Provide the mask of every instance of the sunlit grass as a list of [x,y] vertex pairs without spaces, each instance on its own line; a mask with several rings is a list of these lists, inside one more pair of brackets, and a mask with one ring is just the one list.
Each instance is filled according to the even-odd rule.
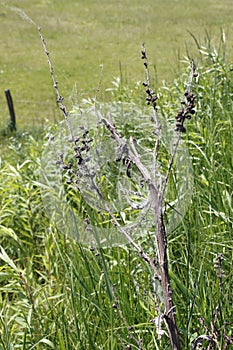
[[[142,42],[146,42],[152,65],[156,65],[156,72],[151,74],[160,86],[163,79],[172,82],[178,71],[183,68],[183,64],[178,65],[177,58],[182,59],[187,51],[192,52],[195,46],[194,42],[188,31],[199,37],[204,37],[206,30],[218,47],[220,28],[223,28],[228,36],[229,59],[232,53],[232,7],[231,0],[217,1],[210,0],[202,1],[198,0],[187,3],[185,0],[173,2],[169,0],[160,1],[148,0],[142,2],[138,0],[130,1],[76,1],[72,0],[64,1],[32,1],[25,0],[20,2],[11,0],[7,1],[8,9],[0,1],[0,27],[1,37],[0,78],[2,89],[9,88],[12,93],[15,104],[18,126],[23,128],[40,124],[47,118],[51,120],[58,117],[56,102],[47,67],[47,63],[39,40],[36,26],[41,26],[45,35],[54,65],[61,92],[69,105],[73,102],[68,99],[76,82],[78,88],[79,98],[93,96],[98,85],[100,64],[104,64],[104,69],[101,94],[104,100],[109,99],[109,94],[105,93],[105,89],[110,87],[114,76],[121,76],[124,83],[141,80],[143,73],[140,57],[140,47]],[[1,123],[6,124],[8,113],[3,94],[0,94],[1,116]],[[11,11],[9,7],[17,7],[23,10],[36,23],[35,27],[30,21],[24,20],[18,11]]]
[[[137,340],[142,339],[143,349],[170,349],[166,337],[159,341],[154,323],[149,321],[157,316],[152,293],[151,272],[129,246],[114,248],[90,248],[73,240],[68,231],[58,230],[45,211],[38,186],[41,153],[43,149],[43,140],[36,141],[30,135],[18,134],[11,142],[11,148],[2,161],[0,171],[0,243],[2,247],[0,254],[0,349],[7,349],[102,349],[117,350],[130,344],[133,349],[137,349]],[[218,54],[203,48],[205,52],[198,62],[199,79],[195,86],[197,114],[187,126],[186,145],[189,150],[193,164],[194,184],[193,196],[181,225],[168,234],[172,286],[182,347],[189,350],[191,342],[199,335],[211,332],[215,324],[220,349],[226,349],[226,335],[232,338],[232,251],[232,219],[233,215],[232,194],[232,174],[233,170],[232,153],[232,71],[222,58],[222,50]],[[159,90],[158,112],[168,119],[172,119],[176,113],[185,87],[181,78]],[[142,102],[140,87],[130,91],[126,87],[115,84],[114,99],[138,104],[139,109]],[[151,254],[155,254],[153,245],[145,239],[142,246]],[[221,267],[224,272],[220,271],[217,262],[221,253],[223,259]],[[121,133],[131,133],[129,122],[126,129],[122,128]],[[137,129],[137,137],[146,138],[141,129]],[[201,323],[200,319],[204,319],[206,329]],[[217,311],[219,317],[214,321]]]

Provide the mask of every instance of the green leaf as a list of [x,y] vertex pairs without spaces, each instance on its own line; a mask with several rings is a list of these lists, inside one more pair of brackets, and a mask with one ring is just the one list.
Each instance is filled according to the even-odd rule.
[[2,246],[1,247],[0,259],[1,259],[11,267],[15,272],[20,273],[21,271],[14,263],[13,261],[8,255]]

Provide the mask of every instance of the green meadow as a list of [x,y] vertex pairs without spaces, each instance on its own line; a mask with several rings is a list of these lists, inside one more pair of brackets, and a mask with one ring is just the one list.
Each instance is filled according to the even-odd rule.
[[[141,205],[148,201],[147,187],[134,165],[129,162],[121,147],[115,147],[114,140],[98,118],[112,119],[123,140],[136,139],[138,143],[128,142],[151,173],[158,128],[154,130],[152,107],[148,105],[148,84],[145,89],[145,62],[141,58],[141,43],[145,42],[148,55],[151,85],[157,96],[157,112],[165,135],[159,146],[157,176],[163,182],[169,168],[172,147],[179,134],[174,131],[180,111],[186,104],[187,91],[190,87],[190,58],[194,59],[197,75],[193,76],[192,90],[195,106],[185,122],[186,133],[181,135],[181,144],[173,164],[165,193],[164,218],[167,233],[170,280],[181,350],[231,350],[233,346],[233,201],[233,120],[233,59],[233,8],[232,1],[132,0],[106,1],[36,0],[0,1],[0,147],[0,350],[172,350],[165,321],[164,304],[160,283],[136,246],[138,244],[149,258],[156,262],[158,255],[155,239],[155,225]],[[57,103],[47,60],[37,29],[40,25],[48,48],[60,91],[71,118],[73,131],[78,137],[73,145],[68,138]],[[117,246],[104,246],[100,240],[106,232],[121,235],[107,209],[101,205],[105,202],[112,206],[117,222],[123,230],[136,231],[135,245],[122,243]],[[3,91],[8,88],[12,92],[17,120],[17,132],[11,132],[7,127],[9,116]],[[88,185],[93,176],[102,195],[95,197],[93,188]],[[96,170],[94,175],[83,173],[83,162]],[[97,239],[95,245],[86,238],[91,231]]]

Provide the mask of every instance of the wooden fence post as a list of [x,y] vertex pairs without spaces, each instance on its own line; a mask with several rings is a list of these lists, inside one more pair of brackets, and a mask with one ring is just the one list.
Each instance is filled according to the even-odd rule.
[[12,131],[16,131],[16,118],[14,110],[13,102],[11,94],[9,89],[7,89],[6,91],[5,89],[5,94],[7,101],[8,106],[10,115],[10,120],[9,129]]

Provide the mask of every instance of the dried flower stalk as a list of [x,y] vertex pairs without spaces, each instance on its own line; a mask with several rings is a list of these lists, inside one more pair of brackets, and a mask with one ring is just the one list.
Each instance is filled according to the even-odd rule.
[[[181,107],[175,117],[176,123],[176,129],[178,133],[173,153],[170,160],[166,176],[162,184],[159,177],[158,168],[158,156],[161,139],[161,125],[156,106],[158,98],[151,88],[150,83],[147,55],[144,44],[141,51],[141,57],[144,63],[146,80],[143,84],[146,94],[146,103],[152,107],[152,120],[155,124],[155,130],[151,132],[155,135],[155,145],[153,154],[154,158],[153,170],[154,169],[153,179],[148,170],[142,162],[136,147],[138,142],[131,137],[128,143],[123,139],[117,130],[112,121],[102,118],[101,121],[109,131],[112,137],[118,145],[118,150],[117,161],[122,160],[122,153],[127,154],[127,161],[123,162],[126,167],[127,175],[131,177],[130,170],[131,162],[138,169],[144,182],[147,186],[150,200],[150,206],[153,210],[156,230],[155,236],[157,247],[157,256],[152,258],[148,255],[119,222],[106,201],[105,201],[100,189],[96,184],[91,173],[88,174],[88,165],[86,169],[88,177],[92,180],[92,188],[96,193],[99,199],[112,219],[113,223],[135,249],[141,257],[150,267],[154,274],[154,279],[160,283],[163,291],[164,309],[158,316],[159,324],[156,324],[157,329],[161,329],[161,323],[165,322],[171,345],[173,350],[181,350],[175,314],[175,307],[172,296],[172,291],[170,283],[168,263],[168,245],[166,229],[164,223],[164,216],[163,207],[165,196],[165,191],[167,187],[168,181],[181,137],[181,133],[185,133],[184,121],[191,118],[195,111],[194,109],[195,97],[192,92],[192,85],[193,79],[196,75],[194,63],[191,60],[191,76],[188,88],[184,94],[185,100],[181,102]],[[74,157],[78,165],[85,161],[89,146],[86,137],[88,131],[84,130],[85,136],[85,143],[81,148],[78,144],[79,140],[75,139],[70,125],[68,113],[63,103],[63,99],[60,94],[57,84],[45,41],[39,28],[39,33],[48,62],[50,68],[50,72],[56,92],[58,105],[64,116],[68,130],[70,134],[70,139],[73,143],[75,152]],[[78,172],[73,173],[71,165],[64,164],[63,169],[68,171],[71,175],[71,182],[74,181],[78,185]]]

